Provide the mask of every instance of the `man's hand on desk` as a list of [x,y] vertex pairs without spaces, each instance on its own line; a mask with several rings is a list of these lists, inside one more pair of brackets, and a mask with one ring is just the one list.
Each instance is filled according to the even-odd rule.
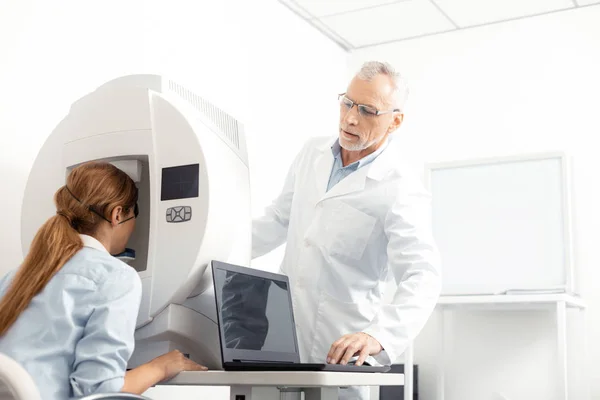
[[380,343],[373,337],[360,331],[359,333],[349,334],[343,336],[335,342],[333,343],[327,356],[327,362],[331,364],[337,364],[346,365],[351,358],[358,355],[358,359],[354,364],[359,366],[363,364],[366,358],[371,355],[378,355],[383,349]]

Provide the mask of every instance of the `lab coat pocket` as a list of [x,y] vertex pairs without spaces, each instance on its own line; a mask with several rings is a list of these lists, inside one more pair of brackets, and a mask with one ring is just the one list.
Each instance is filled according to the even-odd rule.
[[370,239],[377,219],[343,202],[339,202],[329,210],[324,210],[324,228],[325,240],[328,245],[331,254],[338,255],[355,259],[361,259],[365,249]]
[[371,302],[366,301],[358,303],[343,302],[323,291],[320,296],[316,319],[315,332],[315,339],[311,353],[312,358],[317,362],[324,362],[332,344],[342,336],[346,334],[361,332],[370,326],[376,314],[377,309],[375,305]]

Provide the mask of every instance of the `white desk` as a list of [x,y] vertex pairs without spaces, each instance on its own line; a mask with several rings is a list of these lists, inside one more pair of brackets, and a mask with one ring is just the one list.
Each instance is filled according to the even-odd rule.
[[582,311],[586,308],[586,304],[581,298],[566,294],[511,294],[509,295],[447,296],[439,297],[438,306],[442,312],[442,352],[438,396],[439,400],[444,400],[444,367],[447,363],[446,349],[451,345],[445,331],[450,318],[449,311],[457,309],[513,310],[554,310],[556,314],[556,334],[558,361],[560,372],[559,391],[565,395],[560,398],[568,400],[567,355],[567,319],[566,312],[567,308],[573,308]]
[[338,388],[352,386],[398,386],[404,384],[404,375],[388,373],[358,373],[334,372],[276,371],[247,372],[208,371],[204,372],[182,372],[171,380],[160,385],[231,386],[230,400],[279,400],[282,394],[288,392],[305,392],[305,400],[338,400]]

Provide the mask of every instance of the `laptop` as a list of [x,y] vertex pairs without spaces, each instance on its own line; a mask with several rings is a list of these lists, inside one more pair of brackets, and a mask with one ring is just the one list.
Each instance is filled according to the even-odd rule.
[[321,363],[301,363],[298,344],[290,290],[289,280],[286,276],[216,261],[212,261],[211,265],[215,292],[220,344],[223,369],[227,371],[324,371],[347,372],[386,372],[390,370],[390,366],[372,366],[365,364],[358,366],[351,364],[344,365]]

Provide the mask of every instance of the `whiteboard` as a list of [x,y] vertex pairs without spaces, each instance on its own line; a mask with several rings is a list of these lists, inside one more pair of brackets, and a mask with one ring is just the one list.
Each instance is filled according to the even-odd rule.
[[442,257],[443,295],[486,294],[499,294],[514,290],[562,290],[573,292],[572,281],[569,183],[566,158],[562,153],[433,164],[427,165],[426,172],[432,197],[432,215],[433,233]]

